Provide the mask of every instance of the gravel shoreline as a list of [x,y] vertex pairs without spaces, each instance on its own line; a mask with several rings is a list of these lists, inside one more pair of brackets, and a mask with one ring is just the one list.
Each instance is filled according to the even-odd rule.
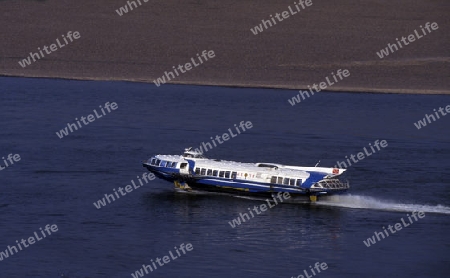
[[[369,1],[314,1],[294,15],[295,8],[294,1],[266,1],[262,3],[254,1],[190,1],[181,3],[172,0],[161,2],[140,0],[141,4],[121,16],[115,11],[127,5],[127,1],[110,0],[65,2],[54,0],[42,1],[0,1],[0,25],[8,27],[3,29],[0,44],[0,76],[42,77],[90,80],[119,80],[149,83],[157,86],[152,82],[205,51],[214,51],[215,58],[185,72],[180,72],[168,83],[183,84],[295,89],[305,89],[342,69],[350,71],[351,76],[326,89],[330,91],[433,94],[450,94],[450,52],[448,46],[450,39],[450,3],[444,0],[437,0],[432,3],[382,0]],[[428,22],[438,24],[438,29],[392,52],[387,57],[381,58],[376,53],[418,30]],[[23,68],[19,62],[40,50],[44,55]],[[272,20],[273,24],[256,35],[251,29],[265,22]],[[50,46],[57,38],[63,44],[63,39],[69,42],[51,53]],[[68,31],[79,32],[80,38],[69,41]]]

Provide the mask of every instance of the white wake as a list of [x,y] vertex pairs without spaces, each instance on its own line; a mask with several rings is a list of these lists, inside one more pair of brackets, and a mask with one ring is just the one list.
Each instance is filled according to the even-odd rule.
[[429,213],[450,214],[450,207],[441,205],[429,205],[413,204],[399,203],[394,201],[382,200],[372,197],[356,195],[337,195],[335,196],[330,196],[325,199],[320,200],[316,203],[317,205],[332,206],[349,208],[366,209],[371,209],[404,212],[421,211]]

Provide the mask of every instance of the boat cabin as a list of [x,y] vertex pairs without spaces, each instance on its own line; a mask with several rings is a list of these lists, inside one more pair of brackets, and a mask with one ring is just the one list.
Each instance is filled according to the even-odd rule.
[[186,148],[182,156],[185,158],[205,158],[207,157],[203,156],[202,152],[201,152],[197,150],[192,150],[192,147],[188,148]]

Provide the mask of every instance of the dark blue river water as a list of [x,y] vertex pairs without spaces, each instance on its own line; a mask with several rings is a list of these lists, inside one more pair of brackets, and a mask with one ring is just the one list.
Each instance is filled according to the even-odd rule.
[[[319,93],[292,107],[287,100],[298,93],[288,90],[250,89],[171,85],[156,86],[149,84],[16,78],[0,78],[0,156],[19,154],[20,160],[0,171],[0,252],[4,252],[18,241],[31,237],[48,223],[57,225],[57,231],[0,261],[0,277],[130,277],[144,265],[168,255],[181,245],[190,243],[193,249],[150,272],[145,277],[306,277],[305,271],[312,277],[448,277],[450,273],[450,116],[444,116],[419,130],[413,124],[438,108],[450,104],[450,96],[381,94]],[[213,194],[176,194],[172,184],[156,179],[98,210],[93,203],[144,173],[141,163],[153,154],[180,154],[186,146],[196,147],[243,121],[251,121],[254,127],[207,152],[208,157],[247,162],[274,162],[292,165],[314,166],[320,159],[320,166],[331,166],[379,140],[387,140],[388,146],[349,167],[343,178],[351,182],[349,194],[313,204],[280,204],[232,229],[228,222],[264,201]],[[82,116],[86,117],[107,102],[117,102],[118,108],[60,139],[55,133]],[[403,218],[409,225],[368,247],[363,242],[389,226],[401,222]],[[309,268],[317,262],[327,264],[327,269],[313,275]],[[426,216],[409,222],[408,217],[414,210],[423,211]]]

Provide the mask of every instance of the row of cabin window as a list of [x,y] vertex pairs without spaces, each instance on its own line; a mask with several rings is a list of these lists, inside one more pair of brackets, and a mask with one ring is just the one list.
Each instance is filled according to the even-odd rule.
[[237,175],[237,172],[226,171],[222,171],[210,169],[202,168],[195,168],[195,174],[200,175],[204,175],[211,176],[228,178],[235,179]]
[[[215,170],[203,168],[195,168],[195,174],[200,175],[214,176],[219,177],[230,178],[230,173],[232,179],[236,179],[237,172]],[[288,178],[287,178],[272,176],[271,179],[271,183],[275,184],[279,184],[295,186],[301,186],[302,182],[302,179]]]
[[158,159],[154,158],[152,158],[150,164],[155,166],[166,167],[175,168],[177,164],[177,162],[166,161],[162,161]]
[[275,184],[279,184],[295,186],[301,186],[302,182],[302,180],[301,179],[277,177],[278,176],[272,176],[271,179],[271,183]]

